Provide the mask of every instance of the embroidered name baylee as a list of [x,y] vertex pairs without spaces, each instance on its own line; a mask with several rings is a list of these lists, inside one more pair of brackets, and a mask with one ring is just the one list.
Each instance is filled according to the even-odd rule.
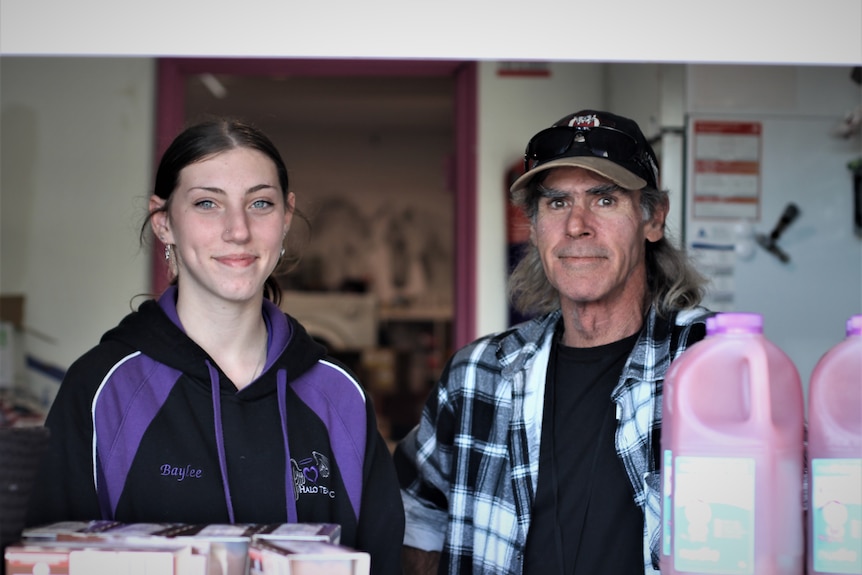
[[169,476],[176,477],[176,481],[182,481],[188,478],[200,478],[202,475],[202,469],[196,469],[191,467],[191,465],[187,465],[184,467],[171,466],[170,464],[165,464],[160,467],[160,472],[162,476]]
[[328,458],[319,452],[313,451],[312,456],[298,460],[291,458],[291,464],[295,490],[295,499],[299,499],[300,495],[322,495],[334,499],[336,495],[334,491],[330,489],[328,479],[330,475],[330,467]]

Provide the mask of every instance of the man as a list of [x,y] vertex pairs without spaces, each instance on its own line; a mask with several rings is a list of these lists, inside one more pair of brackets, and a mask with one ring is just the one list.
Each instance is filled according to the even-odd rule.
[[453,355],[427,402],[419,425],[400,443],[395,454],[407,519],[404,554],[406,572],[458,574],[658,574],[660,526],[660,441],[662,381],[670,362],[704,334],[707,311],[699,306],[704,280],[665,236],[665,220],[669,207],[667,193],[659,190],[656,156],[635,121],[607,112],[586,110],[567,116],[534,136],[526,147],[524,174],[511,185],[512,202],[523,208],[530,221],[530,248],[512,274],[509,291],[514,305],[522,312],[539,314],[533,320],[473,342]]

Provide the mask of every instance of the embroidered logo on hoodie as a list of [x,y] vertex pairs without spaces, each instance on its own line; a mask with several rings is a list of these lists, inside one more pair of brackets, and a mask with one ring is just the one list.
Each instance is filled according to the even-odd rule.
[[329,488],[330,467],[328,458],[319,452],[313,451],[312,456],[298,460],[291,458],[291,463],[295,490],[295,497],[298,501],[300,496],[317,495],[325,496],[334,499],[337,494]]

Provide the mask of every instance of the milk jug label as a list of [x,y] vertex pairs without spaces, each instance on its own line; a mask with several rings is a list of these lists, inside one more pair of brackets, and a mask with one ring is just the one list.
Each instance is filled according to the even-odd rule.
[[673,562],[675,570],[707,574],[750,575],[754,574],[755,524],[755,462],[753,458],[741,458],[676,456],[673,468]]
[[811,465],[812,497],[812,527],[813,561],[814,569],[819,572],[842,574],[862,574],[862,458],[850,458],[846,459],[830,458],[828,459],[813,459]]

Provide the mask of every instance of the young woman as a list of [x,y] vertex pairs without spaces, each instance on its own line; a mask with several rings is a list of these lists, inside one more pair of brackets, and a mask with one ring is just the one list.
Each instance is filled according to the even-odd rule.
[[377,430],[373,406],[354,376],[329,357],[296,320],[279,311],[280,290],[272,275],[284,253],[284,242],[294,216],[295,196],[288,189],[287,169],[278,151],[263,133],[239,122],[220,120],[192,126],[179,135],[162,156],[146,221],[164,247],[173,283],[157,300],[147,300],[102,337],[101,341],[69,368],[45,424],[51,431],[51,447],[31,498],[28,525],[65,520],[111,519],[126,522],[243,523],[324,522],[342,525],[341,543],[372,554],[372,573],[398,573],[404,520],[398,484],[390,455]]

